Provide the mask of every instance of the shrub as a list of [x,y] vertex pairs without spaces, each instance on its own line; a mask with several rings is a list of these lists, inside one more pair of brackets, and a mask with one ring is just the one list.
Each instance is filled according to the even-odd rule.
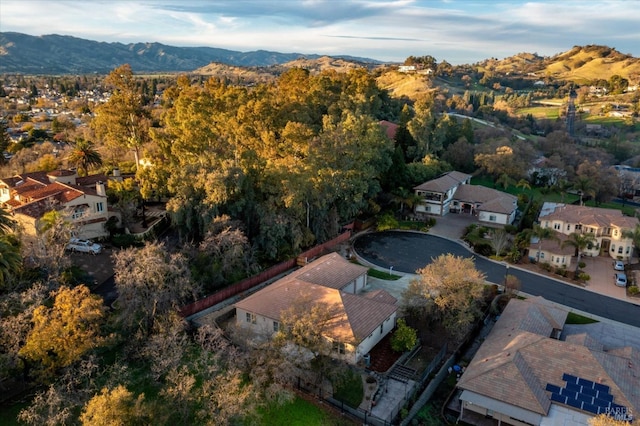
[[589,274],[582,272],[578,274],[578,279],[585,282],[590,280],[590,278],[591,278]]
[[436,225],[436,219],[434,217],[430,217],[425,221],[426,225],[430,228]]
[[411,327],[407,325],[404,319],[398,319],[397,324],[397,328],[393,335],[391,339],[391,346],[394,351],[399,352],[403,352],[407,351],[411,349],[415,346],[417,339],[417,335],[416,330]]
[[547,262],[541,262],[540,265],[540,267],[544,270],[548,272],[551,271],[552,266]]
[[516,234],[518,230],[516,226],[509,224],[508,224],[504,226],[504,230],[508,233],[514,235]]
[[390,213],[386,213],[378,218],[377,225],[377,231],[383,231],[393,229],[397,229],[399,225],[398,220]]
[[580,261],[578,265],[580,269],[582,269],[586,267],[586,263],[584,261]]
[[640,294],[640,290],[638,286],[630,286],[628,289],[628,294],[633,296],[638,295],[639,292]]

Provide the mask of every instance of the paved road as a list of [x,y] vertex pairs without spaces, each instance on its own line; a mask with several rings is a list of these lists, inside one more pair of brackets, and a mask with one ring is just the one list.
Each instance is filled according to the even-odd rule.
[[[417,269],[424,267],[434,258],[443,253],[451,253],[457,256],[469,257],[473,255],[477,270],[485,272],[488,282],[503,283],[507,268],[502,264],[477,256],[462,245],[447,239],[420,233],[389,231],[389,232],[366,234],[356,239],[353,246],[359,256],[372,263],[384,268],[393,267],[394,270],[407,273],[415,273]],[[536,296],[542,296],[549,300],[569,307],[640,328],[640,306],[596,293],[588,291],[533,273],[511,267],[507,273],[515,276],[521,281],[521,291]]]

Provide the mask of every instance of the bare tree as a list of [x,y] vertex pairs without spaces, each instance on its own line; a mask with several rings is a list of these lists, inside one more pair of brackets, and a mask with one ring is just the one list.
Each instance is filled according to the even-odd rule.
[[493,229],[491,233],[490,243],[495,252],[497,257],[500,257],[505,249],[508,247],[509,241],[509,235],[504,229],[498,228],[500,229]]

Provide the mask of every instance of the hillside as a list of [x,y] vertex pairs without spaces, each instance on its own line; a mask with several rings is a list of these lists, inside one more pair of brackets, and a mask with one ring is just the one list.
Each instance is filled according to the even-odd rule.
[[560,53],[551,57],[543,57],[536,54],[521,53],[501,60],[494,59],[488,59],[475,65],[478,70],[504,74],[527,75],[538,77],[549,77],[560,80],[572,81],[580,84],[600,79],[608,80],[612,76],[617,74],[624,78],[628,79],[631,83],[640,81],[640,59],[629,55],[623,54],[610,47],[594,45],[577,46],[566,52]]
[[[244,52],[208,47],[178,47],[165,45],[158,43],[132,43],[128,44],[99,42],[68,36],[54,35],[34,36],[11,32],[2,32],[0,36],[0,73],[53,74],[107,73],[118,66],[127,62],[135,72],[189,72],[214,63],[222,63],[234,66],[250,67],[267,66],[286,63],[304,56],[310,59],[318,59],[321,55],[303,55],[299,53],[283,53],[260,50],[248,52]],[[373,60],[360,58],[346,58],[350,60],[356,59],[365,62],[377,62]]]

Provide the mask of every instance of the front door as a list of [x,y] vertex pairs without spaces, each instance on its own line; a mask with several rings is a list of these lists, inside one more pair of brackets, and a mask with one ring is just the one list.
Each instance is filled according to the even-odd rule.
[[600,255],[603,256],[608,256],[611,241],[608,239],[603,239],[601,242],[600,251]]

